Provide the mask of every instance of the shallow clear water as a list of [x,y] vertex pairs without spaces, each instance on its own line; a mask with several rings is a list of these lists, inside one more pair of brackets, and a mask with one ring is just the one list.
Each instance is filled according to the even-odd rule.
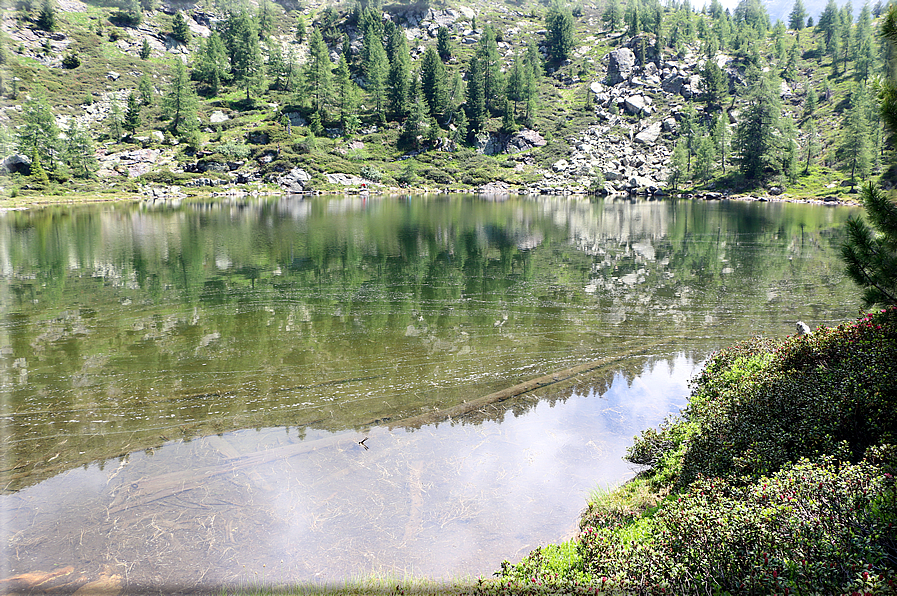
[[[0,268],[2,388],[4,577],[71,566],[79,581],[115,574],[128,586],[188,589],[263,581],[336,581],[373,572],[441,577],[492,573],[503,559],[516,560],[538,545],[571,537],[590,490],[622,481],[634,472],[621,458],[635,434],[681,408],[687,397],[687,382],[708,352],[752,335],[790,335],[798,319],[814,326],[850,318],[860,306],[836,256],[843,222],[852,210],[808,205],[530,199],[491,202],[462,196],[447,198],[319,198],[153,207],[124,205],[4,213],[0,218]],[[563,382],[523,392],[519,384],[560,371]]]

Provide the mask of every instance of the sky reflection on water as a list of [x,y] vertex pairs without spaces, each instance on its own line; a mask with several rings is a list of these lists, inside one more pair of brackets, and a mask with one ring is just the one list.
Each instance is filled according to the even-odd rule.
[[[571,538],[590,490],[622,481],[634,472],[622,457],[634,434],[684,406],[688,380],[697,370],[694,360],[681,356],[647,363],[640,375],[628,380],[618,372],[604,393],[571,391],[565,400],[537,402],[522,413],[506,412],[501,422],[443,423],[414,430],[371,428],[364,450],[359,433],[306,432],[303,440],[293,428],[246,430],[169,445],[123,459],[68,472],[3,498],[10,573],[70,564],[89,573],[118,573],[133,586],[208,587],[257,581],[335,581],[371,573],[401,575],[409,573],[435,578],[490,575],[504,559],[517,560],[538,545]],[[251,466],[232,465],[241,458],[304,445],[313,448]],[[166,486],[158,500],[141,500],[152,485]],[[175,484],[161,480],[184,472]]]

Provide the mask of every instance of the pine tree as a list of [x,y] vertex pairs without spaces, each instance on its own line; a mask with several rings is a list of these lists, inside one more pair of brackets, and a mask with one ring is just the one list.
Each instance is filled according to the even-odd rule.
[[779,124],[781,108],[777,87],[767,76],[761,74],[748,92],[747,103],[736,131],[734,143],[741,172],[749,179],[761,178],[767,168],[775,172],[780,171],[780,163],[778,159],[779,139]]
[[488,24],[484,29],[476,51],[479,61],[482,74],[484,99],[487,110],[493,114],[498,114],[503,106],[505,86],[504,78],[501,69],[501,58],[498,52],[494,29]]
[[153,103],[153,89],[148,76],[144,72],[138,84],[138,94],[141,105],[146,106],[151,106]]
[[554,0],[546,13],[545,19],[546,23],[546,43],[549,57],[556,65],[569,58],[574,46],[574,34],[573,17],[569,7],[561,3],[561,0]]
[[24,102],[22,112],[23,125],[17,129],[17,144],[19,153],[32,156],[35,152],[41,157],[45,163],[52,164],[55,155],[58,151],[60,131],[55,123],[55,118],[51,109],[41,93],[37,93]]
[[722,171],[724,175],[726,171],[727,159],[729,152],[729,129],[726,112],[721,112],[715,117],[711,132],[711,137],[713,141],[715,154],[719,160]]
[[618,0],[608,0],[601,19],[608,25],[608,29],[612,32],[618,27],[622,19],[622,11]]
[[198,100],[187,75],[186,66],[178,59],[175,63],[175,72],[169,88],[163,100],[163,113],[165,117],[171,120],[170,129],[179,136],[191,135],[197,128],[197,114]]
[[304,42],[306,34],[306,26],[304,18],[300,16],[297,20],[296,25],[296,41],[300,43],[300,44]]
[[891,305],[897,304],[897,206],[886,192],[876,187],[870,181],[862,190],[863,205],[871,227],[860,218],[852,217],[846,223],[848,239],[842,247],[841,256],[846,265],[846,271],[856,284],[863,288],[863,300],[868,308],[876,304]]
[[374,105],[374,111],[378,118],[383,119],[383,115],[386,101],[386,82],[389,70],[389,64],[380,36],[375,34],[371,34],[364,37],[364,43],[366,58],[362,65],[366,80],[366,89]]
[[202,41],[192,74],[193,78],[205,84],[213,96],[217,95],[222,85],[230,80],[230,63],[224,43],[217,31],[213,31],[208,38]]
[[804,6],[802,0],[795,0],[791,13],[789,15],[789,28],[793,30],[799,30],[803,29],[808,15]]
[[148,38],[144,38],[139,55],[142,60],[148,60],[151,55],[151,48],[147,39]]
[[358,92],[356,84],[352,81],[348,64],[345,54],[341,55],[335,71],[336,101],[342,126],[348,131],[350,117],[355,117],[358,101]]
[[66,133],[66,139],[64,149],[65,160],[75,177],[86,179],[92,177],[98,168],[98,161],[95,155],[95,147],[89,133],[72,118]]
[[812,119],[808,119],[804,127],[805,143],[806,163],[804,173],[804,175],[808,175],[813,158],[817,155],[819,148],[819,136],[815,125]]
[[390,65],[387,81],[388,90],[387,92],[390,110],[394,116],[400,119],[407,116],[411,108],[409,97],[411,82],[410,64],[406,38],[400,29],[400,34],[394,42],[394,55]]
[[701,73],[702,77],[701,83],[704,93],[704,97],[708,107],[718,107],[722,106],[728,93],[728,78],[725,72],[712,60],[707,60]]
[[483,79],[483,73],[479,58],[475,55],[470,58],[467,74],[468,78],[466,90],[466,108],[470,131],[474,133],[477,133],[484,129],[488,117],[485,101]]
[[332,70],[333,66],[330,60],[328,51],[319,28],[314,28],[309,41],[309,54],[305,75],[307,95],[311,100],[313,111],[323,111],[329,103],[332,92]]
[[703,134],[697,139],[695,151],[695,178],[702,181],[707,179],[711,176],[716,158],[716,152],[712,138],[705,134]]
[[791,45],[789,49],[785,66],[782,72],[782,77],[789,82],[793,82],[797,80],[798,74],[798,68],[797,68],[799,56],[799,48],[796,42]]
[[260,0],[258,6],[258,14],[257,18],[259,35],[266,40],[273,28],[273,9],[271,3],[267,0]]
[[446,113],[447,87],[448,83],[444,66],[435,49],[431,45],[425,52],[421,62],[420,78],[422,94],[429,114],[438,119]]
[[123,127],[132,135],[134,134],[141,124],[140,106],[133,92],[128,95],[127,106],[124,117]]
[[850,168],[851,182],[855,184],[857,178],[864,178],[869,174],[870,166],[870,134],[868,116],[868,96],[864,85],[857,83],[851,94],[851,104],[845,120],[841,145],[841,151],[846,157],[846,165]]
[[449,31],[447,27],[441,26],[437,32],[437,51],[441,60],[448,61],[452,56],[452,52],[449,37]]
[[264,84],[264,62],[262,57],[257,28],[254,21],[245,10],[229,16],[225,26],[225,41],[230,60],[234,83],[246,91],[246,102],[250,100],[252,92],[261,89]]
[[825,8],[821,14],[815,28],[823,33],[826,51],[827,53],[831,53],[831,45],[834,38],[838,37],[838,28],[840,24],[839,12],[836,0],[828,0]]
[[56,30],[57,26],[56,11],[53,0],[43,0],[37,21],[37,24],[40,29],[51,32]]
[[675,144],[671,159],[670,175],[667,182],[674,191],[678,189],[681,184],[687,179],[688,161],[688,150],[683,139],[679,139]]
[[106,125],[109,136],[114,142],[119,143],[124,134],[124,115],[118,100],[113,100],[110,106],[110,110],[106,118]]
[[177,11],[172,20],[172,37],[177,40],[185,44],[189,42],[191,36],[191,32],[182,11]]
[[49,183],[49,178],[47,173],[42,164],[40,152],[35,149],[31,154],[30,175],[30,180],[32,185],[39,189],[45,188]]
[[804,105],[804,116],[807,117],[812,116],[815,111],[818,104],[818,97],[814,87],[809,85]]
[[418,86],[414,85],[414,93],[412,99],[410,115],[406,118],[399,141],[402,146],[415,150],[420,148],[420,138],[423,132],[423,124],[426,118],[426,112],[423,99],[418,91],[417,93]]

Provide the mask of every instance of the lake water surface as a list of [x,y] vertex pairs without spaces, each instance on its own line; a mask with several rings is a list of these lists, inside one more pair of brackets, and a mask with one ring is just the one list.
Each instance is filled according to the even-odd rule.
[[836,254],[850,209],[787,204],[543,198],[495,201],[457,197],[262,199],[160,206],[133,204],[51,208],[0,214],[0,392],[3,579],[26,573],[58,573],[55,586],[112,578],[132,590],[177,590],[292,581],[336,582],[373,574],[438,578],[490,575],[504,559],[516,561],[538,545],[571,538],[590,491],[622,482],[635,472],[622,458],[634,435],[685,405],[689,381],[709,352],[754,335],[785,336],[800,319],[815,327],[853,318],[860,304]]

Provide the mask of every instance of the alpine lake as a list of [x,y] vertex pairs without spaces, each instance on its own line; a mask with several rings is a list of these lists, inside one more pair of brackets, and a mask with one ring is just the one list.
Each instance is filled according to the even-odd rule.
[[0,581],[32,574],[61,588],[115,584],[128,592],[186,592],[289,583],[335,584],[362,577],[426,577],[435,581],[491,575],[505,559],[515,562],[540,545],[571,539],[591,491],[621,483],[638,471],[622,459],[634,436],[685,406],[692,377],[711,352],[756,335],[779,337],[792,334],[799,319],[814,327],[856,318],[860,293],[845,276],[839,254],[844,222],[857,208],[761,202],[505,197],[502,201],[457,195],[432,197],[340,196],[224,199],[173,204],[125,203],[56,207],[0,213],[0,512]]

